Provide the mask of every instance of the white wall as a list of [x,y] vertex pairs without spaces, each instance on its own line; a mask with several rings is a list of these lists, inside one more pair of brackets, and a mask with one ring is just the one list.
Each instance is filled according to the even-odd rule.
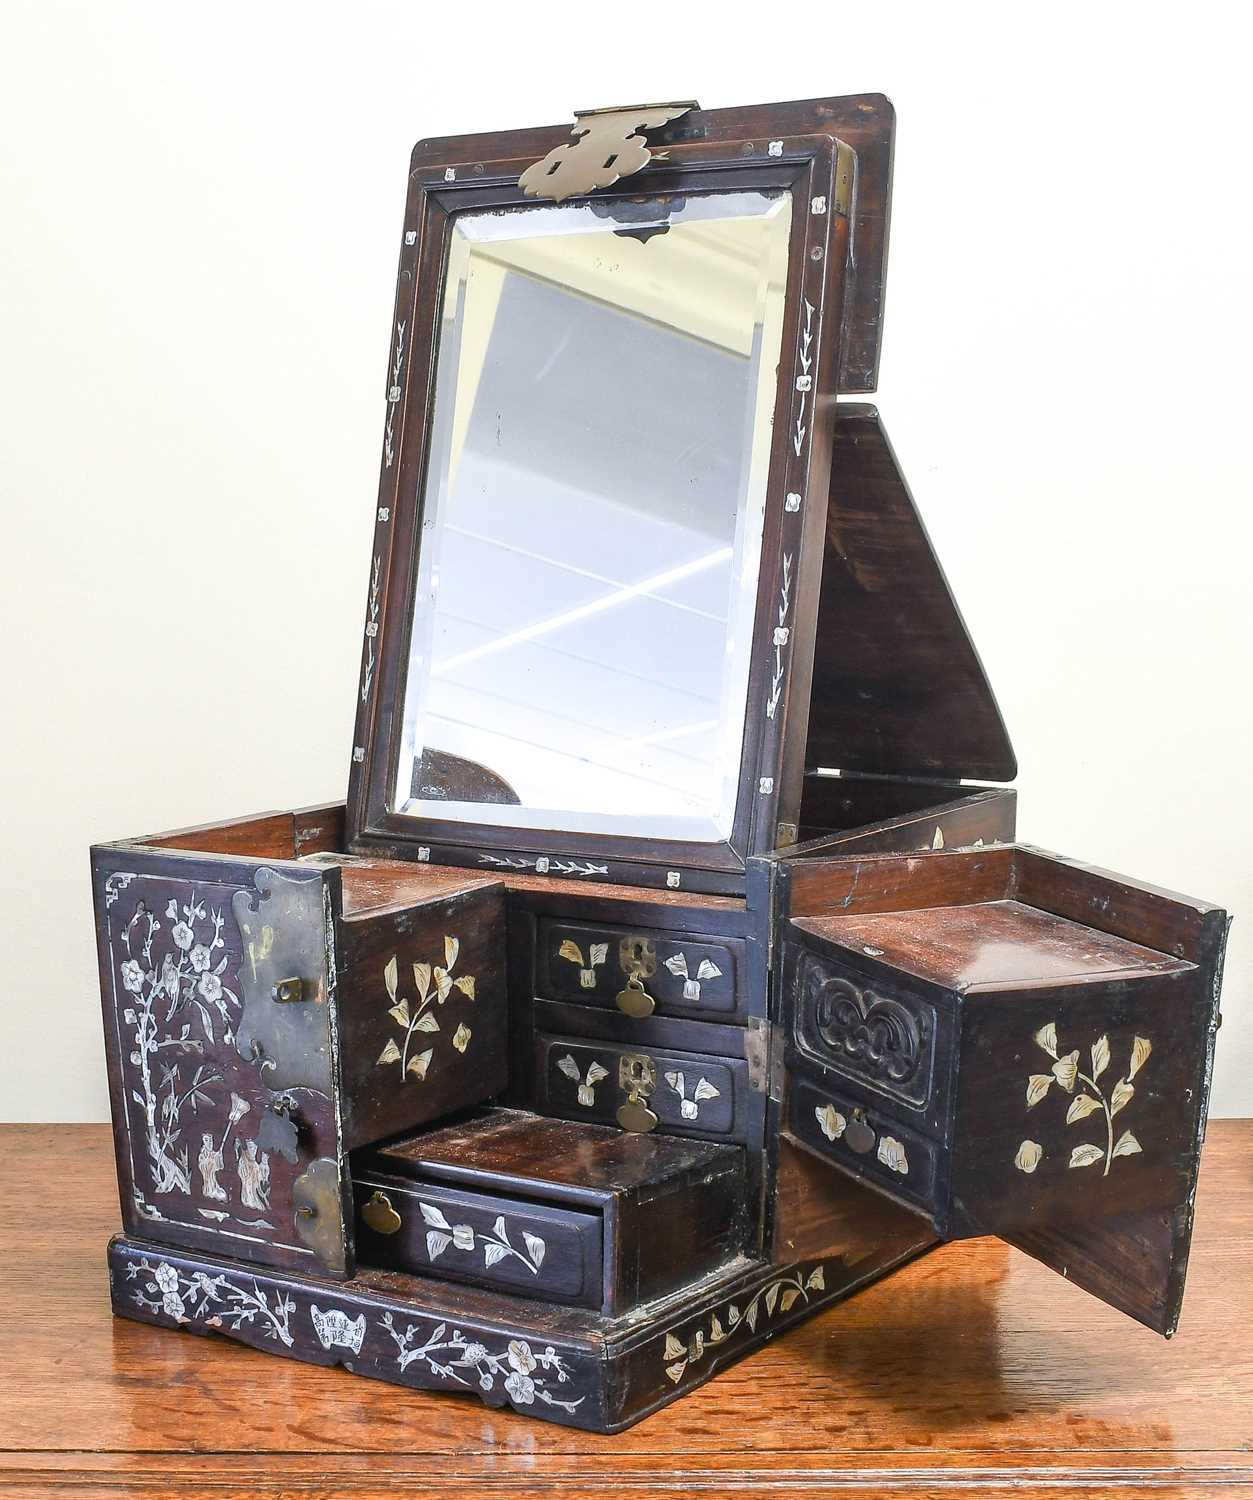
[[1246,44],[1223,27],[1235,7],[916,5],[746,7],[713,26],[705,6],[616,15],[567,5],[269,4],[5,0],[0,10],[0,605],[4,854],[0,870],[0,1119],[106,1118],[87,867],[88,842],[339,795],[345,783],[383,409],[384,364],[408,150],[419,136],[563,119],[573,107],[695,95],[707,106],[883,89],[899,107],[895,219],[880,405],[997,689],[1021,759],[1021,831],[1027,839],[1225,903],[1240,915],[1231,944],[1215,1097],[1218,1114],[1253,1113],[1249,483],[1246,350],[1249,340]]

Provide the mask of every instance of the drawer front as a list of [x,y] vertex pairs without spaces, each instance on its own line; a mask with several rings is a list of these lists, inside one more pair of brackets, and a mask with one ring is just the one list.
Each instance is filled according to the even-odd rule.
[[[746,1060],[686,1052],[631,1048],[561,1037],[539,1036],[536,1045],[536,1085],[542,1112],[622,1126],[619,1112],[636,1094],[657,1119],[656,1128],[668,1133],[754,1144],[761,1139],[764,1095],[753,1092]],[[635,1089],[632,1079],[644,1079],[644,1088]]]
[[357,1255],[360,1263],[479,1285],[573,1306],[600,1307],[603,1295],[603,1235],[600,1215],[430,1184],[417,1184],[366,1171],[354,1183]]
[[957,1026],[955,1014],[904,987],[856,972],[821,954],[793,945],[789,951],[787,967],[792,1016],[792,1044],[802,1059],[819,1065],[823,1078],[836,1074],[838,1082],[869,1103],[903,1118],[910,1125],[941,1133],[949,1096],[948,1078]]
[[789,1094],[788,1123],[791,1134],[806,1146],[845,1171],[931,1213],[936,1213],[942,1165],[938,1145],[876,1110],[863,1108],[848,1097],[803,1080],[794,1082]]
[[615,1009],[633,977],[653,1003],[657,1015],[731,1022],[744,1019],[743,944],[739,939],[693,940],[679,933],[541,919],[537,926],[536,991],[543,998]]

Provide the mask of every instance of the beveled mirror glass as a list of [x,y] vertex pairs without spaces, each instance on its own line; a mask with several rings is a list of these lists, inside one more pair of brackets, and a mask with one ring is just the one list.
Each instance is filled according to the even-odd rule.
[[397,763],[389,805],[399,814],[516,827],[712,842],[728,838],[736,808],[787,273],[791,199],[787,192],[742,190],[659,200],[609,200],[464,213],[451,221]]

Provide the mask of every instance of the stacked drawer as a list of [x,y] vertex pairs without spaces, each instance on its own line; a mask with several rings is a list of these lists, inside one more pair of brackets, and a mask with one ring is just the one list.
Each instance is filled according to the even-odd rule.
[[519,1111],[493,1110],[360,1155],[353,1165],[357,1240],[363,1261],[382,1266],[618,1315],[715,1270],[743,1250],[746,1234],[744,1151],[737,1147],[652,1135],[642,1137],[599,1126],[543,1118]]
[[753,1146],[761,1145],[764,1121],[764,1069],[755,1049],[764,1036],[765,978],[745,908],[734,903],[688,908],[657,906],[640,913],[653,921],[597,920],[569,914],[570,901],[560,915],[525,905],[515,910],[511,892],[511,1004],[516,1021],[513,1077],[522,1080],[517,1098],[542,1114],[612,1125],[635,1134],[653,1131]]

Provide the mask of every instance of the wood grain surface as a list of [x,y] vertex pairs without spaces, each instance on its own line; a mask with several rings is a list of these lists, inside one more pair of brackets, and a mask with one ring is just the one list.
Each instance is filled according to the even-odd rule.
[[601,1438],[489,1411],[472,1398],[425,1397],[349,1375],[265,1356],[221,1339],[189,1337],[111,1318],[103,1249],[118,1220],[110,1134],[105,1126],[0,1126],[0,1344],[6,1376],[0,1402],[0,1495],[354,1496],[400,1493],[517,1497],[663,1494],[922,1497],[975,1492],[1189,1497],[1253,1492],[1253,1121],[1215,1121],[1205,1148],[1189,1289],[1179,1334],[1169,1344],[1106,1308],[1045,1268],[992,1239],[950,1244],[801,1327],[622,1436]]

